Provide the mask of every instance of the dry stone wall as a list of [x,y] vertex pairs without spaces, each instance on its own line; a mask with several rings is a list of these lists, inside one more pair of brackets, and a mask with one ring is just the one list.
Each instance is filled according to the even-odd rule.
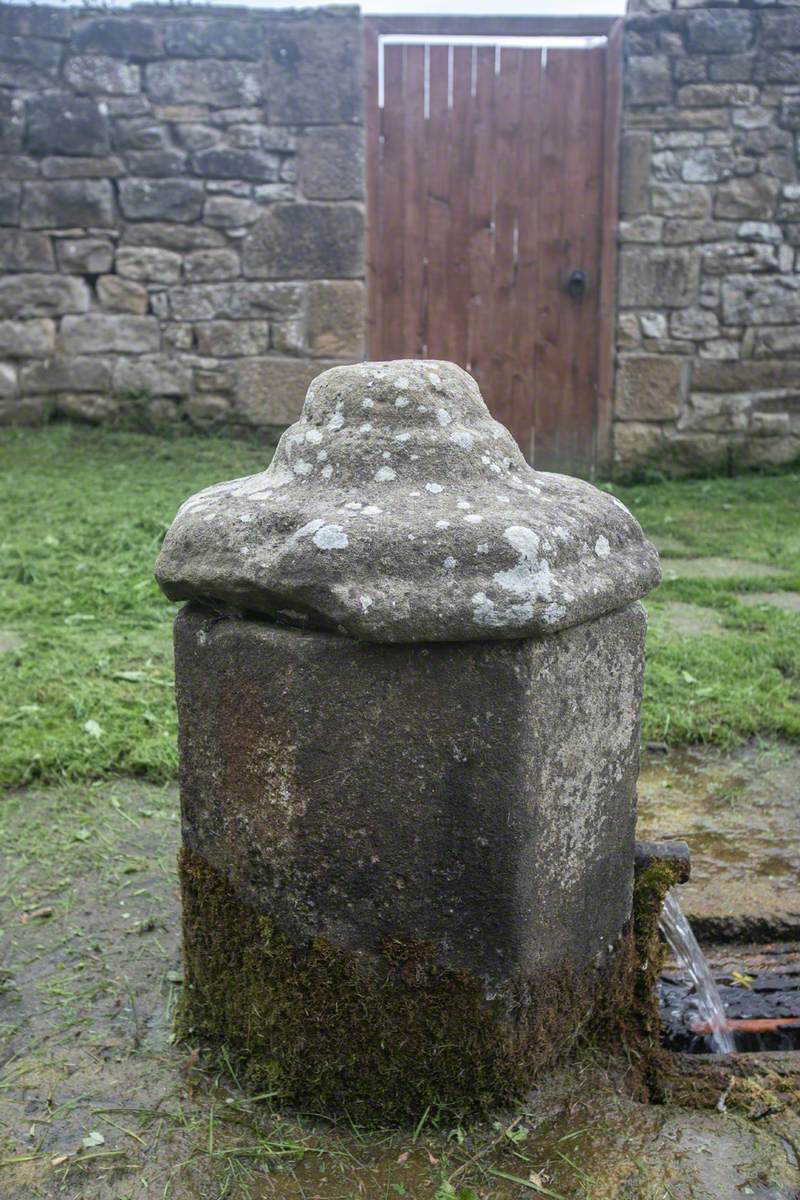
[[0,5],[0,423],[39,423],[56,414],[96,421],[131,419],[148,426],[182,422],[195,426],[261,427],[287,424],[298,416],[308,382],[319,370],[363,354],[364,297],[361,43],[357,8],[261,11],[150,7],[115,15],[107,11]]
[[625,92],[622,144],[617,380],[614,435],[616,464],[625,469],[647,462],[669,469],[781,464],[800,456],[800,4],[797,0],[745,0],[711,4],[696,0],[634,0],[625,27]]

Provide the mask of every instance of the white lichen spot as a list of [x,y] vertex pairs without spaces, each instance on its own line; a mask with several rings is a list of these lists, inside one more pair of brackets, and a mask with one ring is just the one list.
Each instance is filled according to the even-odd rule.
[[323,439],[323,434],[319,429],[311,428],[305,433],[305,439],[308,444],[319,444]]
[[245,524],[250,523],[253,519],[253,514],[249,513],[241,513],[238,518],[241,523]]
[[333,471],[333,467],[329,464],[322,469],[321,474],[322,478],[327,481],[332,477]]
[[601,558],[607,558],[610,553],[610,545],[608,539],[603,535],[599,535],[594,546],[594,551],[597,556]]
[[476,548],[476,552],[479,554],[487,554],[489,551],[489,543],[479,543]]
[[292,469],[295,474],[301,476],[306,476],[310,474],[313,469],[313,465],[306,460],[301,459],[292,465]]
[[449,425],[452,421],[452,416],[445,408],[439,408],[436,412],[436,420],[440,426],[445,427]]
[[388,482],[396,479],[396,474],[395,470],[387,466],[382,466],[375,472],[373,477],[376,482]]
[[394,385],[397,390],[406,390],[410,386],[410,382],[407,376],[398,376],[396,380],[394,381]]
[[322,450],[317,452],[316,457],[317,462],[323,462],[327,461],[328,457],[328,451]]
[[482,522],[483,518],[480,514],[474,513],[469,513],[464,516],[465,522],[472,524],[477,524]]
[[363,612],[366,614],[373,603],[373,598],[368,595],[361,595],[360,598],[360,604]]
[[363,508],[361,515],[371,516],[375,516],[381,514],[383,510],[379,507],[375,505],[368,505]]
[[443,561],[443,567],[449,570],[451,570],[455,568],[457,564],[455,559],[451,556],[447,556]]
[[241,546],[239,551],[242,556],[248,556],[251,552],[251,548],[247,546]]
[[436,521],[435,526],[438,529],[444,529],[449,528],[451,523],[447,519],[444,519]]
[[428,372],[428,379],[433,386],[438,387],[442,387],[442,382],[441,378],[437,373],[433,372]]
[[433,482],[431,483],[427,483],[425,486],[426,491],[433,494],[439,494],[444,490],[442,485]]
[[402,432],[394,435],[394,440],[403,443],[407,442],[411,437],[410,432]]
[[463,450],[468,451],[472,449],[474,442],[472,435],[465,431],[456,430],[451,433],[449,440]]
[[417,411],[423,414],[425,413],[429,410],[427,405],[418,405],[417,407]]
[[325,520],[321,518],[315,518],[307,523],[295,532],[289,539],[290,544],[295,542],[317,531],[325,525]]
[[[368,397],[362,400],[362,407],[366,409],[370,409],[374,407],[374,400]],[[368,386],[372,386],[371,384]]]
[[414,490],[409,493],[410,497],[417,498],[421,496],[421,492],[417,490]]
[[364,422],[359,428],[359,432],[364,434],[369,432],[372,428],[372,422]]
[[324,550],[346,548],[348,544],[348,539],[343,526],[336,524],[323,524],[314,534],[312,540],[317,547]]
[[548,561],[539,557],[540,539],[533,529],[523,526],[510,526],[504,532],[505,538],[519,554],[519,561],[514,567],[506,571],[495,573],[494,579],[498,586],[528,601],[540,599],[550,600],[552,593],[552,580]]
[[345,423],[344,417],[341,412],[337,411],[331,417],[327,424],[327,428],[332,431],[336,431],[342,428]]
[[566,606],[555,603],[550,603],[545,608],[543,614],[544,620],[549,624],[554,624],[560,620],[566,613]]
[[396,408],[403,408],[409,405],[410,401],[405,396],[401,396],[396,398],[394,403]]
[[382,454],[382,459],[387,460],[391,458],[391,453],[388,451],[383,451]]
[[497,500],[502,503],[510,503],[510,499],[507,495],[501,494],[497,494],[496,497]]
[[346,508],[354,510],[359,510],[363,507],[361,502],[357,501],[350,501],[345,504]]

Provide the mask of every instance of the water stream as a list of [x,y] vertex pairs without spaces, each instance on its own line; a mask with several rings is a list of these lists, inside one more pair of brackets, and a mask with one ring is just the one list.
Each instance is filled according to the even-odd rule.
[[711,1031],[709,1038],[712,1051],[721,1054],[735,1053],[734,1037],[727,1026],[724,1006],[704,955],[682,910],[674,889],[666,895],[659,922],[659,926],[680,967],[688,973],[695,990],[695,1006],[698,1022],[707,1025]]

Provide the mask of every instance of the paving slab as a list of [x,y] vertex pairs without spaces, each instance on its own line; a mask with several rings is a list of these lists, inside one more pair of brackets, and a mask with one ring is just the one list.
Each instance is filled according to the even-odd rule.
[[680,889],[682,906],[700,935],[710,940],[763,940],[800,937],[800,749],[788,745],[748,746],[729,756],[710,749],[671,750],[668,754],[644,754],[639,783],[639,819],[636,836],[644,840],[682,839],[689,843],[692,863],[692,880]]
[[785,570],[770,564],[755,562],[748,560],[715,556],[704,557],[662,557],[661,564],[664,579],[674,578],[705,578],[709,579],[778,577],[788,574]]
[[653,605],[648,608],[649,621],[655,626],[664,625],[671,633],[687,636],[700,636],[712,634],[725,634],[720,613],[710,607],[677,601],[670,601],[660,606]]
[[780,590],[782,591],[739,593],[736,598],[742,603],[748,606],[757,607],[765,605],[791,613],[800,614],[800,592]]

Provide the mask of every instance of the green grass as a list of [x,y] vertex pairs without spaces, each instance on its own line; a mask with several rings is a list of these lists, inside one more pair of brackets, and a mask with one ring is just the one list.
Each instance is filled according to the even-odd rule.
[[[175,723],[172,692],[171,621],[174,611],[153,584],[152,570],[161,538],[182,499],[211,482],[262,469],[271,454],[269,447],[211,438],[166,439],[60,425],[44,430],[5,431],[0,438],[0,628],[23,639],[22,649],[0,654],[0,785],[96,777],[121,772],[164,781],[176,772]],[[788,475],[680,482],[613,488],[652,534],[676,554],[726,556],[770,564],[788,571],[783,579],[669,580],[648,602],[651,618],[643,731],[645,739],[716,742],[729,747],[756,734],[800,738],[800,618],[774,610],[747,608],[736,599],[737,591],[800,588],[800,476]],[[725,634],[686,638],[671,633],[661,618],[671,599],[701,604],[720,611]]]

